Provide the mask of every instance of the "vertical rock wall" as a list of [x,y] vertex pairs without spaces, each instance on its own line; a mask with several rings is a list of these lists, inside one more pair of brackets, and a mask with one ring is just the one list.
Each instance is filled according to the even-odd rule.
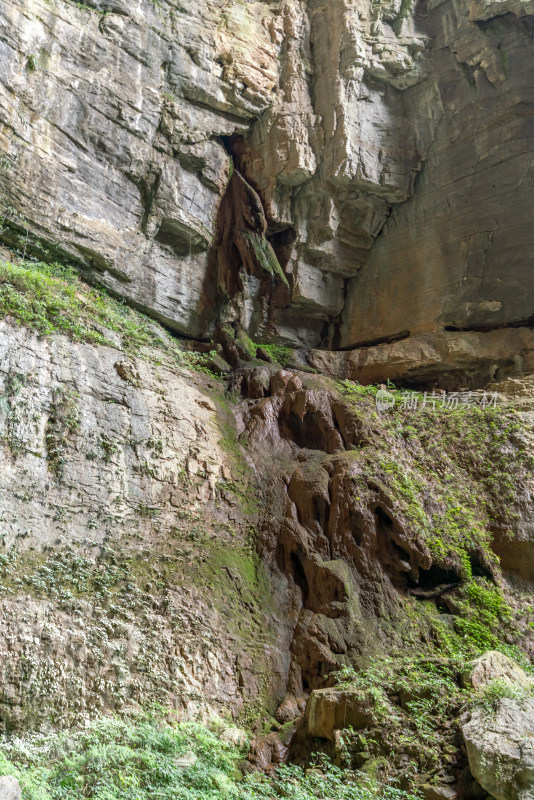
[[[208,338],[218,320],[237,319],[253,337],[308,347],[353,347],[450,329],[488,329],[532,323],[528,262],[531,247],[532,7],[528,0],[479,2],[394,0],[247,2],[216,0],[185,9],[168,2],[122,3],[18,0],[0,3],[0,133],[4,240],[51,258],[71,259],[107,286],[188,337]],[[221,242],[220,221],[235,198],[226,191],[234,168],[240,171],[261,204],[265,238],[283,272],[263,268],[261,256],[252,271],[238,249],[224,252],[224,271],[233,275],[233,298],[222,292],[216,251]]]

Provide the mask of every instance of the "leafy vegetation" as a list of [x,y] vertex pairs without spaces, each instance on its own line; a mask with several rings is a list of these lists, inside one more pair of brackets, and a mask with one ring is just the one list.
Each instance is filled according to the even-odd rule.
[[244,775],[238,768],[244,752],[230,742],[232,731],[220,721],[213,723],[210,729],[194,723],[167,724],[154,718],[140,717],[128,720],[99,719],[82,731],[67,734],[7,742],[0,748],[0,775],[16,775],[22,785],[24,800],[79,800],[84,797],[99,800],[234,800],[274,800],[290,796],[296,800],[311,800],[320,797],[334,797],[338,800],[371,800],[375,798],[386,800],[411,800],[410,796],[391,785],[380,785],[358,774],[344,772],[323,758],[318,758],[316,769],[307,772],[296,766],[281,766],[274,777],[269,779],[257,773]]
[[[466,659],[458,655],[454,656],[425,654],[408,655],[404,652],[371,663],[364,669],[359,671],[346,667],[336,674],[339,688],[355,691],[359,699],[372,714],[373,723],[372,727],[355,731],[348,728],[343,734],[345,766],[376,761],[382,758],[388,772],[403,775],[409,785],[412,781],[431,780],[447,765],[447,757],[457,753],[456,722],[461,708],[467,705],[482,706],[487,713],[494,713],[503,698],[509,698],[521,703],[531,696],[529,690],[512,684],[506,680],[494,680],[478,692],[460,687],[460,675],[466,670]],[[408,765],[403,762],[408,754],[410,761]]]
[[[289,366],[292,362],[294,357],[294,352],[291,348],[275,344],[259,344],[255,342],[247,335],[245,331],[241,330],[237,333],[237,338],[240,345],[244,351],[253,360],[257,358],[257,353],[260,348],[270,357],[273,362],[279,364],[283,367]],[[232,335],[232,330],[227,331]]]
[[[359,731],[346,731],[345,746],[347,764],[364,762],[386,756],[390,770],[402,773],[407,780],[423,773],[439,769],[447,739],[453,736],[452,725],[459,708],[467,698],[467,692],[459,687],[458,678],[463,662],[459,659],[420,654],[411,656],[400,653],[393,657],[388,657],[372,663],[359,672],[347,666],[337,674],[340,687],[355,690],[372,713],[373,728]],[[402,760],[408,753],[411,764],[402,766]]]
[[293,359],[293,350],[282,345],[270,344],[263,344],[255,346],[259,347],[267,353],[273,362],[280,364],[282,367],[286,367],[290,365]]
[[[472,577],[472,555],[477,552],[489,563],[498,564],[490,546],[495,526],[508,531],[511,537],[518,516],[517,501],[517,482],[534,467],[534,459],[515,441],[521,434],[521,421],[514,409],[502,407],[484,409],[474,406],[451,408],[419,404],[417,409],[404,409],[398,404],[388,412],[377,414],[374,399],[377,387],[363,387],[351,381],[342,381],[340,388],[364,426],[372,445],[366,452],[365,471],[377,480],[395,500],[399,511],[427,544],[437,561],[451,560],[460,568],[466,580]],[[414,392],[414,397],[420,401],[424,396]]]
[[526,669],[531,668],[528,661],[518,645],[510,645],[503,636],[515,633],[520,640],[520,615],[532,609],[513,609],[504,597],[500,587],[481,577],[472,579],[460,588],[455,599],[457,613],[454,620],[454,630],[460,641],[456,642],[454,648],[456,652],[461,652],[467,657],[474,657],[488,650],[499,650],[517,661]]
[[474,404],[462,407],[423,406],[424,395],[413,391],[413,402],[378,413],[375,398],[378,388],[343,380],[339,388],[358,419],[365,444],[359,451],[359,471],[355,476],[358,502],[365,508],[379,492],[391,505],[391,513],[403,528],[428,546],[437,577],[426,576],[435,593],[401,597],[402,611],[392,624],[393,658],[369,664],[362,672],[340,674],[340,680],[365,695],[377,728],[345,737],[352,760],[389,757],[393,771],[403,770],[398,754],[409,755],[417,773],[437,774],[447,753],[444,741],[453,736],[452,721],[467,698],[458,681],[466,662],[488,650],[501,650],[528,670],[532,668],[523,650],[526,629],[532,625],[534,608],[529,599],[522,604],[509,595],[500,578],[499,560],[491,547],[496,530],[511,537],[517,524],[519,491],[533,468],[532,458],[522,444],[522,420],[513,407],[481,408]]
[[120,338],[123,350],[133,355],[143,356],[147,348],[157,348],[173,358],[175,363],[187,367],[207,371],[209,356],[183,351],[175,340],[142,314],[130,308],[123,302],[112,297],[102,288],[93,288],[84,283],[73,268],[64,265],[24,260],[14,263],[0,259],[0,317],[6,317],[43,335],[63,334],[75,341],[82,341],[97,345],[116,345],[117,334]]
[[485,686],[480,695],[474,699],[474,703],[482,706],[488,714],[494,713],[497,709],[503,699],[508,699],[516,701],[521,705],[534,693],[534,683],[530,691],[524,687],[516,685],[505,679],[495,679]]

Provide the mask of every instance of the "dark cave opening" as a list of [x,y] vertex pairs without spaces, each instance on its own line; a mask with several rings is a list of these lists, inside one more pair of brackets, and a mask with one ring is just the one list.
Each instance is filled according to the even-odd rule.
[[302,563],[295,552],[291,552],[290,557],[290,563],[291,573],[294,583],[301,590],[303,606],[306,607],[309,596],[309,586]]
[[469,554],[469,558],[471,569],[472,577],[482,577],[494,583],[495,579],[491,568],[486,564],[482,555],[476,552],[472,552]]
[[436,564],[432,564],[429,569],[419,569],[418,580],[409,579],[409,593],[424,599],[431,599],[435,597],[439,597],[443,592],[459,586],[462,582],[462,578],[458,569],[454,567],[446,567]]

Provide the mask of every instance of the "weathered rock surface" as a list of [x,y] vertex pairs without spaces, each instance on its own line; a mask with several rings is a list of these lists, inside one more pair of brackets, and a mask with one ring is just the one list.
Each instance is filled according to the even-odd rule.
[[[439,544],[440,556],[422,530],[398,500],[403,495],[412,507],[419,490],[396,461],[403,451],[389,452],[393,442],[386,436],[375,452],[374,402],[369,410],[370,416],[360,414],[322,377],[281,370],[261,382],[261,393],[252,379],[258,368],[254,367],[240,375],[240,390],[251,399],[244,419],[250,452],[265,477],[267,511],[259,534],[262,553],[288,581],[291,600],[286,613],[294,631],[286,697],[275,715],[283,724],[302,714],[301,700],[308,699],[307,721],[299,732],[305,738],[308,722],[317,735],[331,740],[340,725],[335,705],[345,706],[332,687],[334,673],[345,665],[380,659],[379,652],[389,649],[402,624],[406,596],[434,602],[447,611],[442,622],[454,630],[460,608],[453,595],[463,581],[463,567],[452,550]],[[531,477],[528,469],[517,474],[514,503],[514,529],[530,523],[532,510]],[[421,496],[421,512],[433,519],[429,530],[443,525],[439,503],[443,501],[442,490],[426,487]],[[494,581],[499,569],[476,544],[467,555],[474,573]],[[491,666],[504,669],[508,660],[498,654],[489,654],[475,674]],[[509,445],[498,444],[510,455],[512,448],[529,446],[518,429]],[[498,515],[492,518],[493,531],[506,536],[511,524]],[[532,652],[528,631],[521,623],[521,643]],[[397,476],[391,485],[379,465],[385,457],[388,471]],[[450,470],[450,461],[444,467],[432,462],[432,471]],[[474,504],[480,506],[479,489],[473,495]],[[358,713],[367,711],[355,697]],[[466,527],[462,542],[471,535]]]
[[15,777],[7,776],[3,777],[0,777],[0,800],[20,800],[21,796],[21,788],[18,781]]
[[303,724],[307,736],[323,738],[333,740],[335,731],[352,727],[356,729],[369,725],[373,720],[372,713],[359,693],[354,691],[329,688],[331,689],[314,690],[311,694],[307,704]]
[[[0,350],[0,505],[3,540],[0,563],[0,717],[5,731],[70,724],[90,714],[161,703],[179,715],[267,711],[281,723],[296,721],[315,690],[315,728],[330,742],[341,725],[336,706],[345,704],[344,717],[368,712],[351,693],[340,703],[328,693],[337,670],[386,654],[407,635],[429,644],[442,623],[451,632],[457,610],[453,594],[461,586],[464,559],[491,581],[497,568],[474,538],[462,560],[458,553],[432,550],[426,539],[435,523],[442,525],[448,508],[441,499],[446,483],[425,485],[417,522],[403,503],[402,473],[383,461],[385,441],[390,457],[402,463],[416,447],[380,427],[372,397],[363,408],[330,379],[257,360],[237,367],[229,378],[231,394],[212,376],[191,373],[155,345],[130,357],[118,335],[115,348],[74,343],[59,335],[46,339],[3,320]],[[520,429],[503,438],[519,484],[527,486]],[[277,763],[284,753],[273,739],[258,742],[258,762]],[[420,599],[448,607],[447,622],[418,616]],[[527,611],[510,639],[533,652]],[[470,460],[460,474],[478,493],[480,477]],[[456,469],[447,444],[435,471],[441,474]],[[524,519],[532,515],[532,500],[525,488]],[[471,507],[463,507],[470,525],[479,521]],[[412,502],[419,502],[417,483],[411,483]],[[245,343],[235,338],[237,360]],[[244,460],[240,441],[246,442],[249,461]]]
[[465,672],[461,675],[463,685],[478,690],[483,689],[495,680],[504,680],[513,685],[526,690],[530,688],[532,682],[521,668],[510,658],[498,651],[489,651],[467,665]]
[[[532,248],[532,108],[534,65],[531,57],[533,8],[531,0],[449,0],[412,3],[335,0],[326,4],[288,0],[278,3],[205,0],[186,10],[169,1],[129,3],[5,0],[0,3],[0,134],[4,239],[49,257],[71,258],[111,289],[188,336],[207,339],[220,320],[239,321],[255,339],[275,339],[309,348],[366,347],[349,358],[351,370],[365,381],[397,376],[425,381],[444,375],[456,381],[473,369],[478,382],[500,370],[506,375],[533,371],[529,253]],[[236,204],[237,178],[228,153],[252,190]],[[399,339],[400,350],[378,349],[366,346]],[[245,221],[245,240],[236,238],[236,220]]]
[[533,230],[519,210],[521,203],[529,205],[533,190],[530,176],[533,132],[531,124],[534,66],[528,56],[533,42],[532,4],[528,2],[433,2],[426,4],[427,16],[423,26],[431,42],[429,53],[429,82],[434,85],[441,109],[441,119],[436,126],[411,198],[393,211],[366,264],[350,287],[341,339],[343,345],[353,345],[387,337],[441,330],[487,330],[530,323],[533,312],[531,293],[521,288],[529,285],[528,253],[532,247]]
[[504,698],[500,702],[496,711],[492,713],[480,708],[473,711],[469,720],[461,726],[465,741],[472,773],[483,788],[498,800],[532,800],[534,796],[534,699],[530,698],[520,701]]
[[230,162],[219,136],[246,130],[251,120],[267,107],[277,78],[276,50],[264,20],[263,3],[229,4],[224,13],[220,3],[204,2],[187,11],[170,2],[142,4],[94,2],[82,4],[63,0],[31,2],[20,0],[0,3],[1,114],[0,145],[4,153],[2,201],[17,210],[7,214],[19,231],[28,230],[43,240],[43,246],[96,272],[101,282],[191,337],[205,334],[204,312],[209,251],[215,231],[218,208],[228,179]]
[[[493,544],[493,548],[500,558],[501,565],[504,571],[520,576],[529,583],[525,584],[530,588],[530,582],[534,581],[534,522],[528,509],[530,497],[534,491],[534,481],[529,483],[519,498],[519,505],[520,513],[515,527],[513,539],[503,531],[496,531]],[[523,447],[529,449],[534,446],[534,414],[532,410],[532,404],[534,400],[534,380],[532,376],[528,376],[521,378],[510,378],[488,387],[488,391],[500,391],[517,410],[518,417],[522,423],[522,432],[517,436]]]
[[[285,687],[284,645],[274,642],[285,623],[268,621],[269,614],[275,612],[266,577],[245,544],[256,513],[243,511],[239,493],[232,493],[233,480],[238,480],[235,446],[231,453],[221,448],[221,425],[226,416],[213,381],[179,369],[156,349],[135,360],[117,349],[74,343],[59,335],[48,341],[4,321],[0,325],[0,514],[2,538],[0,612],[0,726],[7,731],[50,724],[67,725],[91,713],[163,702],[181,715],[217,711],[236,714],[267,696],[277,681]],[[232,436],[234,421],[229,417],[224,435]],[[264,700],[275,708],[282,696]]]
[[314,350],[307,354],[307,362],[313,367],[338,378],[348,378],[365,384],[384,381],[388,379],[415,385],[434,384],[438,381],[441,388],[482,387],[493,381],[504,379],[510,375],[520,375],[531,372],[534,366],[534,331],[529,328],[509,328],[487,332],[443,332],[408,336],[400,341],[346,351],[333,352]]

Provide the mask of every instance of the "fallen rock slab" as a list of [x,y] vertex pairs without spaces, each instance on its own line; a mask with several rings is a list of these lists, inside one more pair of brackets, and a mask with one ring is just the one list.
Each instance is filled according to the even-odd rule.
[[334,740],[334,731],[349,727],[358,728],[364,727],[372,722],[372,716],[360,692],[349,690],[341,690],[333,688],[329,688],[312,691],[306,707],[304,722],[305,729],[308,736]]

